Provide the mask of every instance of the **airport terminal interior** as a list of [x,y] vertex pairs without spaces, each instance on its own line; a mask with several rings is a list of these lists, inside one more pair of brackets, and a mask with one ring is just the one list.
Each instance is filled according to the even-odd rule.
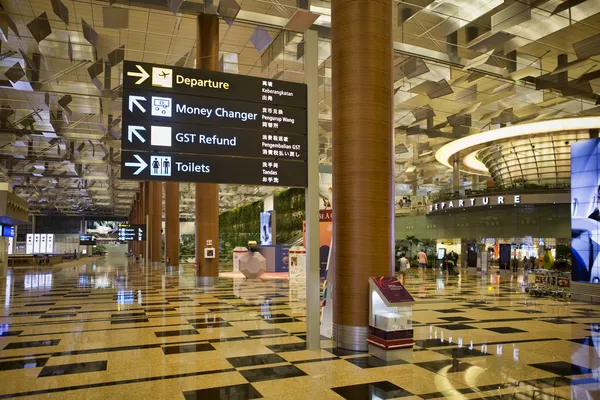
[[0,302],[0,399],[395,399],[600,399],[600,0],[0,0]]

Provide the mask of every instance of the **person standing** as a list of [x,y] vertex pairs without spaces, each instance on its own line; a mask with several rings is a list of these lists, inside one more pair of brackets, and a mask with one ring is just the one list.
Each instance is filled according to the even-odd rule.
[[402,253],[399,261],[400,263],[400,272],[405,272],[406,270],[406,269],[410,268],[409,261],[406,257],[404,253]]
[[421,249],[419,253],[417,255],[417,259],[419,264],[419,268],[426,268],[427,266],[427,255],[423,249]]

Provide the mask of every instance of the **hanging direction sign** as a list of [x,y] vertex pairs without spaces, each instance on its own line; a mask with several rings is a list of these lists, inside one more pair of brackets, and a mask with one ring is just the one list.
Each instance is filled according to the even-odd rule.
[[145,225],[141,224],[136,224],[122,223],[118,225],[117,234],[118,232],[118,240],[123,241],[142,241],[146,240],[146,229]]
[[128,91],[123,96],[123,117],[126,122],[143,119],[150,120],[221,126],[226,127],[256,130],[263,130],[267,132],[306,134],[307,124],[305,110],[297,108],[280,106],[268,106],[263,104],[213,98],[206,98],[175,94],[163,94],[150,92]]
[[219,183],[303,187],[307,186],[307,174],[305,162],[283,160],[273,161],[262,159],[205,155],[195,155],[171,153],[155,153],[123,151],[121,157],[121,179],[193,182]]
[[155,122],[140,122],[135,124],[128,125],[126,132],[123,132],[122,149],[136,151],[162,151],[182,153],[209,154],[261,158],[275,158],[293,160],[306,161],[306,136],[291,134],[276,134],[264,132],[239,129],[232,129],[209,126],[175,123],[166,124]]
[[135,89],[150,90],[165,93],[175,93],[206,97],[236,100],[294,107],[306,108],[307,96],[306,85],[284,81],[195,69],[128,61],[124,61],[124,70],[123,85],[124,89]]

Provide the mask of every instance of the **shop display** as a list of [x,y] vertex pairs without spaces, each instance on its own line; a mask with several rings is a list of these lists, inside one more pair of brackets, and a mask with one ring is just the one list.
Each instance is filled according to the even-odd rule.
[[289,250],[289,274],[291,278],[305,276],[306,270],[306,249],[302,246],[292,246]]

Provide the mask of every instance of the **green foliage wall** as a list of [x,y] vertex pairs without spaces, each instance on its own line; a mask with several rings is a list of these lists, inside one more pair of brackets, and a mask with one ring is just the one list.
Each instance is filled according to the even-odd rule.
[[240,207],[220,214],[219,219],[220,242],[221,252],[225,254],[230,254],[233,248],[240,246],[246,247],[249,240],[260,241],[260,214],[263,210],[264,206],[262,201],[249,204]]
[[276,244],[289,244],[292,239],[302,234],[303,222],[305,219],[305,189],[291,189],[279,192],[275,195],[274,204],[276,215]]

